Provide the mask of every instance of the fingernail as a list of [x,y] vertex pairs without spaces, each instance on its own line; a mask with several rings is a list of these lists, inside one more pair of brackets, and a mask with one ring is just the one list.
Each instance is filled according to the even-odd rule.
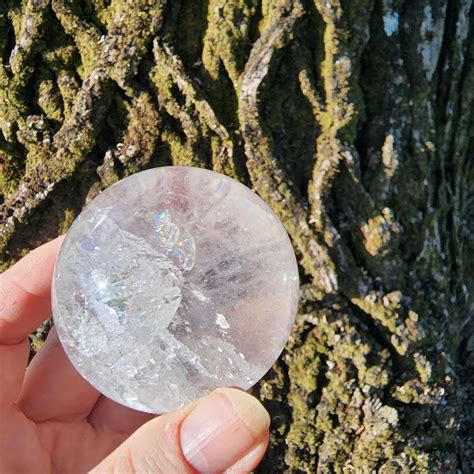
[[189,464],[198,471],[204,473],[221,472],[232,466],[258,445],[269,429],[270,419],[267,412],[259,401],[245,392],[234,389],[218,389],[197,405],[182,423],[180,434],[182,451]]

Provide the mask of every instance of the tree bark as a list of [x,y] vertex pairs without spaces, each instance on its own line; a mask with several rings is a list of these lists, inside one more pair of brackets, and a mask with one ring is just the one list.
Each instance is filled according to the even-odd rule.
[[65,231],[84,205],[110,184],[139,170],[162,165],[184,165],[210,168],[235,178],[254,189],[277,213],[292,239],[300,265],[302,286],[300,311],[287,349],[264,380],[254,390],[273,415],[271,445],[259,472],[471,472],[474,456],[474,325],[473,321],[474,245],[474,8],[471,0],[0,0],[0,251],[4,269],[29,249]]

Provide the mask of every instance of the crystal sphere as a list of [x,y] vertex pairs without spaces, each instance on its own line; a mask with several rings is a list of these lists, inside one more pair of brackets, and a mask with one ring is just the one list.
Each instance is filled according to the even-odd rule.
[[218,387],[230,386],[248,389],[266,373],[282,351],[294,322],[297,306],[299,284],[296,259],[287,233],[271,209],[253,192],[235,180],[208,170],[183,167],[161,167],[137,173],[109,187],[90,203],[75,220],[65,239],[56,265],[52,293],[54,321],[64,350],[79,373],[103,394],[121,404],[144,412],[161,413],[176,409]]

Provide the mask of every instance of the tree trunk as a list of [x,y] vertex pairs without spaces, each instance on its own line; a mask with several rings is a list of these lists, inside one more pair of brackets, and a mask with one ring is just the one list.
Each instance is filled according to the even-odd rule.
[[27,250],[65,231],[86,202],[112,183],[141,169],[170,164],[211,168],[235,178],[254,189],[277,213],[292,239],[300,265],[302,286],[300,310],[294,330],[283,356],[253,392],[265,402],[273,418],[271,445],[260,472],[469,472],[473,466],[474,282],[474,6],[471,0],[0,0],[0,249],[4,269]]

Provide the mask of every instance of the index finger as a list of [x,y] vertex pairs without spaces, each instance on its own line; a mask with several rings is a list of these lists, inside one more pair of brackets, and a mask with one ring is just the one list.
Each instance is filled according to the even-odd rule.
[[20,342],[39,326],[47,318],[51,315],[51,285],[55,263],[64,237],[62,236],[32,251],[7,271],[0,275],[0,344],[15,344]]

